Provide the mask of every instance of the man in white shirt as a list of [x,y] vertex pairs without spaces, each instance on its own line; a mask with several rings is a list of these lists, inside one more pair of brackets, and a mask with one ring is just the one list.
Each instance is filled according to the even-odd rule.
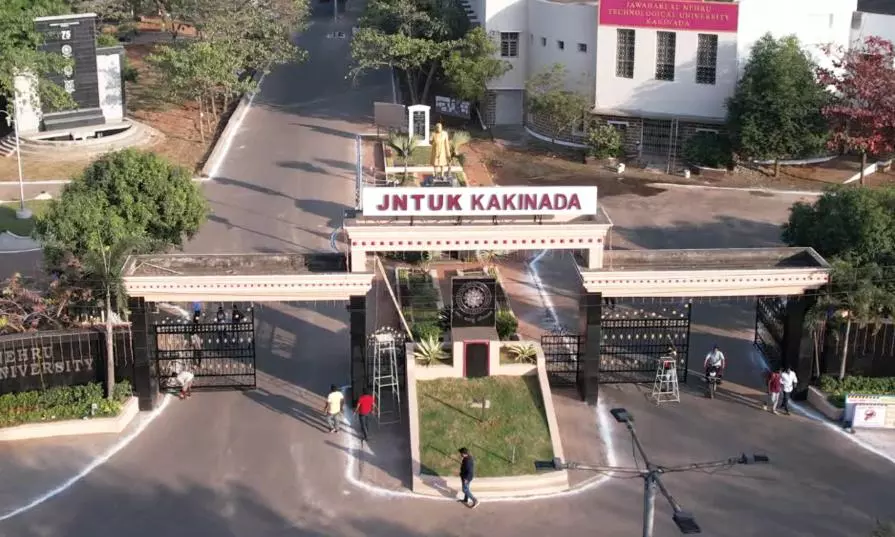
[[712,350],[707,354],[704,363],[704,370],[707,376],[710,368],[717,368],[719,380],[726,366],[726,359],[723,353],[719,349],[718,345],[714,345]]
[[790,413],[788,405],[795,387],[798,383],[797,376],[790,366],[786,366],[780,378],[782,389],[782,401],[781,408],[788,416]]
[[324,405],[324,411],[326,415],[327,422],[330,427],[330,433],[337,433],[339,429],[339,425],[343,411],[344,397],[340,390],[335,385],[331,385],[331,389]]

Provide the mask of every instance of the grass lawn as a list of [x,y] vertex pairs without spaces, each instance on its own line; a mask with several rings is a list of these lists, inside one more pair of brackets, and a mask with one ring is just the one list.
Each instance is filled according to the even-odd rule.
[[19,207],[19,202],[4,203],[0,204],[0,232],[9,231],[20,236],[29,236],[33,228],[34,218],[45,211],[48,205],[49,201],[39,200],[26,201],[26,205],[34,214],[33,218],[26,220],[18,220],[16,217],[16,212]]
[[[467,447],[476,459],[476,476],[491,477],[534,474],[534,461],[553,459],[553,451],[537,378],[533,376],[515,377],[494,376],[476,379],[443,379],[417,382],[420,428],[420,456],[423,473],[454,477],[459,469],[458,448]],[[490,401],[490,408],[486,409],[483,416],[481,408],[472,408],[471,403],[484,397]],[[513,462],[513,446],[515,446],[515,462]]]

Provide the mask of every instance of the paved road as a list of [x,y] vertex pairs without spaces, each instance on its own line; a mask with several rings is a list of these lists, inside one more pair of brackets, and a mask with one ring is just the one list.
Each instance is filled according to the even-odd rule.
[[[173,405],[133,444],[65,493],[16,518],[0,523],[0,537],[154,537],[165,535],[254,537],[277,536],[379,536],[400,537],[572,535],[633,535],[639,531],[640,483],[621,479],[584,494],[532,503],[491,503],[471,512],[455,503],[370,495],[344,479],[348,436],[323,432],[317,412],[329,383],[347,380],[346,317],[343,304],[291,305],[267,305],[259,315],[259,392],[204,394]],[[776,418],[730,398],[709,402],[686,394],[681,405],[652,409],[635,389],[605,389],[606,406],[623,405],[635,412],[646,444],[659,460],[671,464],[764,449],[777,463],[728,476],[693,474],[670,477],[667,482],[686,507],[696,511],[707,535],[817,537],[863,534],[875,517],[895,517],[890,495],[895,469],[819,425],[799,418]],[[311,52],[310,64],[280,69],[269,76],[216,180],[205,187],[214,209],[214,219],[187,248],[192,252],[221,252],[326,250],[343,206],[352,202],[353,133],[365,123],[374,99],[386,98],[391,90],[386,76],[368,78],[362,89],[352,89],[343,79],[348,42],[323,38],[332,29],[326,5],[302,41]],[[678,232],[701,246],[774,240],[771,223],[781,218],[789,200],[730,194],[706,199],[695,193],[655,192],[655,196],[629,195],[606,200],[622,229],[616,236],[649,247]],[[657,518],[656,536],[676,535],[663,505]],[[629,442],[620,431],[614,431],[621,464],[628,464]],[[751,230],[755,238],[742,242],[742,231]]]

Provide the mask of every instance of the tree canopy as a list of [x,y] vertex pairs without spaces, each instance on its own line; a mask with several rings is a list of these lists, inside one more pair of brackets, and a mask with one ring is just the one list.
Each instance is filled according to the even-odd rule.
[[60,72],[67,63],[61,55],[44,52],[38,49],[43,43],[43,38],[36,29],[33,19],[37,17],[65,14],[70,12],[68,4],[62,0],[3,0],[0,4],[0,94],[9,97],[13,95],[15,77],[28,72],[37,77],[41,102],[48,107],[60,107],[71,103],[70,97],[59,87],[48,80],[47,75]]
[[827,47],[827,53],[832,61],[832,67],[818,70],[819,81],[833,91],[834,99],[822,110],[832,129],[832,137],[829,142],[830,149],[841,151],[855,151],[862,156],[861,182],[868,155],[884,156],[895,152],[895,101],[892,97],[895,93],[895,47],[892,42],[876,37],[868,37],[861,46],[847,49]]
[[472,102],[478,102],[484,97],[487,83],[492,80],[501,76],[512,68],[510,63],[497,57],[498,47],[481,26],[469,31],[455,46],[447,55],[443,61],[443,70],[449,87],[453,92],[455,97]]
[[554,139],[571,130],[577,125],[583,122],[585,115],[592,106],[592,102],[584,95],[575,91],[566,89],[566,79],[567,73],[562,64],[557,63],[531,77],[526,84],[526,89],[528,93],[528,106],[530,111],[537,115],[548,131],[549,136]]
[[48,245],[48,254],[55,255],[65,251],[79,257],[131,238],[145,239],[159,245],[181,246],[184,240],[193,236],[207,217],[208,211],[207,203],[188,169],[170,164],[161,157],[152,153],[135,150],[124,150],[103,156],[89,166],[81,175],[65,186],[60,197],[52,201],[47,211],[36,220],[36,235]]
[[794,36],[776,39],[767,33],[756,42],[752,49],[742,77],[738,83],[734,94],[728,101],[727,125],[733,149],[741,158],[767,160],[816,156],[823,150],[828,135],[826,122],[820,111],[830,99],[830,94],[815,79],[816,66]]
[[852,312],[854,317],[865,323],[895,313],[895,188],[871,189],[840,187],[826,192],[811,204],[801,202],[794,205],[782,231],[782,241],[791,246],[810,246],[834,265],[829,299],[832,305]]

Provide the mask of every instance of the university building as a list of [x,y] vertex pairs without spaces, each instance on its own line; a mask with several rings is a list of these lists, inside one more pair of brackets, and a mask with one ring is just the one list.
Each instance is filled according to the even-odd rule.
[[[609,123],[624,131],[628,154],[664,156],[678,151],[685,140],[700,129],[717,130],[726,118],[725,101],[731,96],[754,43],[767,32],[777,37],[795,35],[820,64],[827,60],[819,49],[823,44],[845,45],[868,35],[895,33],[895,16],[859,11],[865,3],[876,12],[895,11],[895,2],[868,0],[749,0],[709,2],[677,0],[465,0],[470,17],[499,42],[500,56],[512,64],[511,70],[491,83],[483,109],[485,122],[494,125],[522,125],[538,136],[540,119],[526,112],[524,87],[529,77],[558,63],[565,65],[568,86],[592,98],[594,119]],[[560,142],[571,145],[583,142],[583,126],[566,135]]]

